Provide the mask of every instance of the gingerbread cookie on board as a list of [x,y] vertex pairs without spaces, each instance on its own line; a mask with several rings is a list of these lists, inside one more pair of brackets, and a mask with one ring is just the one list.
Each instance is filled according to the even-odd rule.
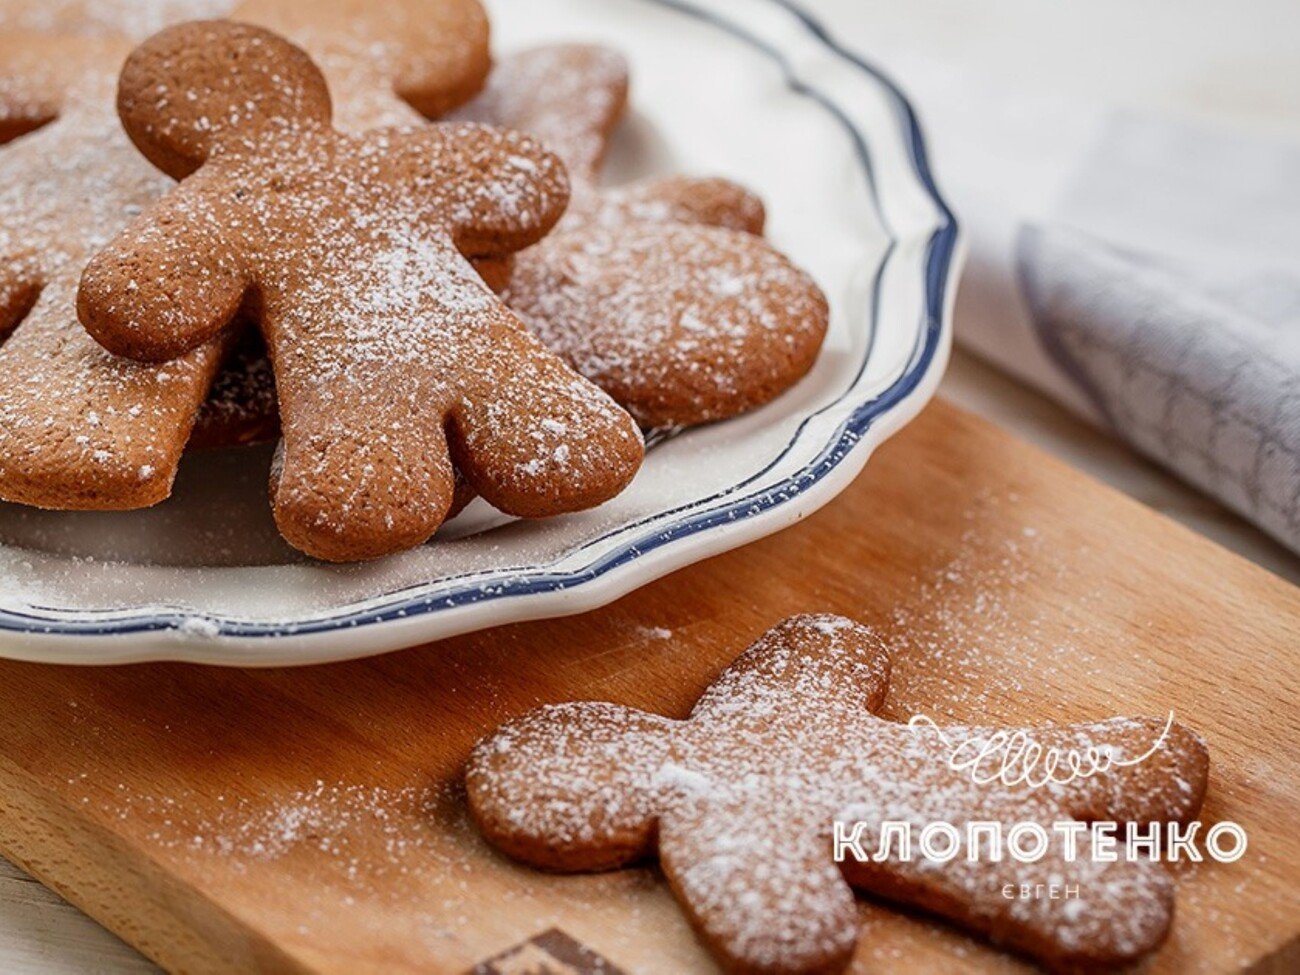
[[569,190],[561,162],[528,136],[473,124],[385,130],[350,137],[332,128],[325,81],[306,54],[275,34],[247,25],[216,21],[185,24],[157,34],[128,57],[119,86],[119,111],[129,136],[151,161],[183,182],[96,255],[83,274],[77,310],[90,333],[117,354],[157,362],[180,356],[223,333],[243,308],[257,320],[272,354],[283,426],[282,450],[272,477],[276,521],[288,542],[321,559],[356,560],[388,554],[425,541],[446,517],[454,491],[452,457],[472,488],[500,510],[527,518],[596,506],[621,491],[637,472],[643,448],[636,426],[611,400],[544,349],[478,278],[465,257],[506,254],[537,242],[562,214]]
[[688,426],[734,416],[768,402],[807,373],[818,355],[828,325],[829,307],[813,280],[758,236],[765,220],[762,204],[754,195],[727,180],[674,177],[612,190],[600,190],[597,182],[608,139],[627,105],[627,65],[615,52],[585,45],[558,45],[525,51],[501,61],[483,94],[460,114],[534,133],[564,159],[574,185],[574,200],[556,232],[515,258],[503,297],[545,343],[609,393],[646,427]]
[[[0,422],[0,498],[44,507],[129,509],[153,505],[168,495],[179,457],[231,336],[164,368],[122,361],[105,353],[76,322],[74,299],[77,280],[88,255],[172,184],[133,150],[112,108],[117,73],[134,40],[174,17],[226,12],[229,0],[150,0],[36,3],[2,0],[0,18],[9,26],[58,28],[67,35],[28,35],[9,30],[0,41],[0,139],[32,133],[0,152]],[[339,31],[374,41],[370,49],[392,53],[393,64],[366,55],[366,71],[349,74],[338,43],[332,60],[341,77],[373,79],[374,89],[346,91],[342,105],[351,118],[360,118],[368,106],[386,118],[415,116],[397,92],[398,66],[426,86],[422,97],[451,103],[480,84],[482,70],[465,51],[465,34],[434,38],[406,24],[417,8],[434,24],[462,15],[471,23],[478,8],[474,0],[414,0],[359,10],[362,26],[333,22]],[[200,439],[214,446],[267,435],[265,407],[231,409],[230,389],[258,395],[264,390],[246,372],[255,359],[231,363],[237,374],[220,378],[216,402],[203,407]],[[295,5],[276,3],[264,8],[268,19]],[[331,33],[318,28],[313,36],[326,44]],[[488,56],[484,37],[477,57]],[[278,422],[272,409],[270,433]]]
[[[516,859],[555,871],[614,869],[654,853],[695,929],[725,969],[735,972],[830,972],[846,966],[858,937],[852,887],[939,914],[1058,969],[1127,964],[1162,942],[1172,919],[1174,885],[1163,864],[1151,860],[1095,859],[1086,834],[1072,863],[1055,844],[1038,862],[968,860],[966,849],[940,867],[922,858],[832,862],[832,823],[867,823],[863,849],[878,851],[881,822],[950,823],[964,836],[969,822],[1000,824],[1109,821],[1140,823],[1190,822],[1200,808],[1207,782],[1208,756],[1202,741],[1183,727],[1151,719],[1121,719],[1026,731],[1029,740],[1064,753],[1145,756],[1135,764],[1106,763],[1097,773],[1036,788],[1024,782],[986,781],[948,764],[951,749],[937,731],[877,718],[888,691],[890,655],[871,631],[839,616],[798,616],[765,634],[723,672],[682,722],[606,703],[576,703],[544,707],[511,722],[475,746],[467,768],[468,799],[475,820],[489,840]],[[1007,900],[1002,887],[1027,883],[1078,885],[1078,900]],[[997,729],[945,728],[947,741],[988,740]]]

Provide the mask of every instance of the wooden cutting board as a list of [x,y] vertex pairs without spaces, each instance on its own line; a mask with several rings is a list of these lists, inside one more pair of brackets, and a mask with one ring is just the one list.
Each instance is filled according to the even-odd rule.
[[[731,658],[767,626],[796,611],[836,611],[878,626],[896,653],[890,713],[1018,723],[1169,711],[1206,735],[1214,764],[1204,820],[1233,819],[1247,826],[1251,846],[1243,861],[1181,870],[1176,927],[1150,972],[1295,971],[1300,963],[1300,780],[1295,759],[1300,733],[1300,591],[967,414],[939,402],[885,448],[844,496],[794,529],[679,573],[585,617],[507,627],[377,659],[308,670],[239,671],[151,665],[101,670],[0,663],[0,849],[167,968],[193,972],[500,972],[683,972],[711,970],[653,868],[586,877],[548,877],[508,863],[487,850],[467,824],[457,781],[471,743],[501,721],[547,700],[604,698],[679,716]],[[858,971],[1011,972],[1027,966],[944,925],[864,901]]]

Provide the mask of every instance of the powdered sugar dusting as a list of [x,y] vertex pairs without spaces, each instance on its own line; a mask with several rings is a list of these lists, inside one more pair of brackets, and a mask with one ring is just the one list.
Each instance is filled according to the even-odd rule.
[[528,130],[561,155],[571,171],[574,198],[557,231],[518,256],[503,297],[548,347],[562,354],[580,373],[598,383],[647,427],[681,427],[732,416],[768,401],[805,374],[814,361],[827,328],[829,312],[824,298],[811,279],[754,234],[763,226],[763,207],[754,195],[724,180],[667,179],[614,190],[599,189],[596,176],[611,132],[627,101],[627,67],[620,55],[598,47],[558,45],[518,53],[504,60],[492,74],[486,93],[464,110],[468,116]]
[[973,492],[963,515],[964,522],[950,556],[909,583],[906,597],[892,610],[891,651],[894,661],[894,709],[910,707],[921,700],[938,709],[935,715],[960,719],[973,713],[1007,711],[1007,702],[1020,701],[1031,686],[1053,685],[1064,679],[1104,678],[1095,649],[1095,636],[1083,625],[1048,610],[1042,601],[1017,598],[1036,582],[1070,581],[1072,607],[1080,617],[1088,617],[1101,592],[1080,585],[1072,560],[1042,538],[1031,523],[1010,534],[987,523],[1016,518],[1018,495],[985,491]]
[[347,132],[376,127],[412,125],[439,115],[467,101],[480,89],[489,68],[488,25],[482,6],[471,0],[438,0],[434,2],[320,2],[316,0],[241,0],[231,15],[236,19],[266,27],[304,47],[321,67],[331,87],[335,123]]
[[7,29],[89,36],[121,36],[140,41],[168,24],[187,20],[223,16],[232,9],[236,0],[6,0],[0,7],[0,18]]
[[[748,234],[762,230],[763,204],[752,194],[724,180],[672,178],[611,190],[598,189],[595,178],[609,135],[626,105],[627,67],[621,55],[601,47],[561,43],[520,52],[503,59],[494,70],[485,93],[454,116],[527,130],[562,158],[569,169],[574,197],[556,232],[518,258],[504,297],[548,347],[609,393],[648,428],[677,428],[731,416],[766,402],[801,377],[814,362],[827,326],[828,308],[814,283],[770,246]],[[525,460],[519,470],[527,474],[544,469],[544,459]]]

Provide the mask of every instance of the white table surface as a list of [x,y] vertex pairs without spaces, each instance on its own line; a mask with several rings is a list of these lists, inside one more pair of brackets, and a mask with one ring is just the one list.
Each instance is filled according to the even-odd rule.
[[[944,58],[1010,83],[1026,79],[1077,97],[1102,97],[1114,102],[1196,116],[1300,139],[1300,59],[1294,58],[1294,39],[1300,35],[1300,5],[1291,0],[1257,0],[1228,4],[1218,0],[991,0],[979,4],[964,0],[805,0],[806,4],[849,43],[890,67],[897,52]],[[941,393],[1282,576],[1300,584],[1300,560],[1233,515],[1040,396],[1017,385],[974,358],[957,351]],[[112,975],[158,971],[149,961],[53,893],[0,858],[0,972],[16,975],[79,975],[90,972]],[[906,56],[892,66],[906,88]]]

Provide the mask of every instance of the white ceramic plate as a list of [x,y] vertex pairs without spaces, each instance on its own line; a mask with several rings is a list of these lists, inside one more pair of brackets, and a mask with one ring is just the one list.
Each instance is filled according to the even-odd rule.
[[875,447],[915,415],[937,386],[950,344],[949,301],[956,268],[957,228],[930,177],[922,138],[908,102],[888,80],[841,48],[796,8],[777,0],[492,0],[495,42],[501,51],[549,40],[595,40],[622,49],[633,68],[633,111],[617,137],[608,170],[610,182],[667,171],[731,176],[758,190],[769,204],[771,238],[814,274],[832,302],[832,329],[817,367],[803,383],[771,405],[746,417],[685,433],[655,447],[629,491],[596,511],[538,523],[515,523],[473,508],[423,548],[377,563],[342,568],[305,561],[283,545],[273,529],[266,497],[267,451],[245,450],[194,456],[184,464],[174,498],[153,510],[130,513],[51,513],[0,505],[0,655],[34,660],[84,664],[169,659],[247,666],[305,664],[373,654],[507,622],[586,611],[678,568],[789,526],[835,496],[859,472]]

